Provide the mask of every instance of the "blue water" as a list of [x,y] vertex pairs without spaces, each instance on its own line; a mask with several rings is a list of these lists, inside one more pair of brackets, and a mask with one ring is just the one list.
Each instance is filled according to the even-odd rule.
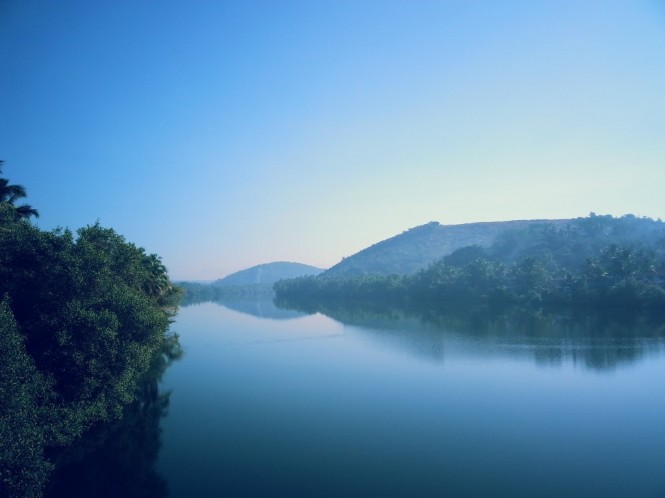
[[210,302],[181,309],[174,328],[180,335],[186,356],[169,368],[160,387],[171,392],[169,413],[162,421],[162,445],[156,468],[166,478],[170,497],[534,497],[665,497],[665,341],[659,331],[627,335],[613,329],[592,332],[576,326],[515,330],[485,328],[480,332],[422,323],[419,319],[361,318],[339,321],[320,314],[263,319]]

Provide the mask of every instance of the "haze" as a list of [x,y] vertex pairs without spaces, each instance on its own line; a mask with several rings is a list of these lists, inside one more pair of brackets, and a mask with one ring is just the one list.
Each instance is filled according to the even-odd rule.
[[0,153],[6,177],[28,188],[28,203],[40,210],[39,226],[76,228],[99,221],[149,251],[161,254],[174,279],[214,279],[261,262],[287,260],[326,268],[372,243],[433,220],[443,223],[585,216],[591,211],[618,216],[627,213],[658,218],[665,212],[662,190],[665,180],[665,6],[656,0],[549,1],[537,2],[454,1],[118,2],[8,0],[0,3]]

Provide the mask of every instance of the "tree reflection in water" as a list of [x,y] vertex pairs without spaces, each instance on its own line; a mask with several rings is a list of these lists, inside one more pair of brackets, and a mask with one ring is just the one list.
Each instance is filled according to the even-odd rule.
[[161,419],[166,415],[169,404],[170,392],[159,392],[159,381],[170,364],[184,356],[176,334],[164,343],[161,354],[156,355],[150,369],[145,376],[134,401],[127,406],[122,418],[112,422],[99,424],[87,432],[84,436],[65,448],[51,448],[46,450],[46,457],[56,466],[45,489],[44,498],[68,498],[87,497],[159,498],[168,496],[166,481],[155,469],[158,455],[161,445]]
[[431,361],[443,361],[444,350],[460,342],[473,343],[475,349],[483,350],[490,354],[504,354],[512,356],[531,356],[538,365],[556,367],[568,362],[578,367],[601,372],[614,370],[621,365],[633,363],[651,352],[661,350],[665,342],[665,318],[662,313],[650,313],[615,310],[528,309],[517,307],[463,307],[433,309],[414,305],[400,309],[388,306],[336,303],[294,302],[276,300],[278,306],[310,313],[319,312],[344,324],[358,327],[363,333],[406,352]]
[[94,428],[89,434],[55,456],[56,467],[45,493],[46,498],[106,497],[147,498],[167,497],[167,487],[164,478],[156,472],[155,466],[161,443],[160,421],[167,411],[170,393],[159,393],[157,380],[152,380],[143,384],[139,397],[127,408],[124,418],[113,423]]

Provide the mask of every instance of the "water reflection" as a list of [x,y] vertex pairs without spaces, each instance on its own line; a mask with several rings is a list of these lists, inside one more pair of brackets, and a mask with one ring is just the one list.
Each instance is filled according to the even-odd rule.
[[159,498],[168,496],[166,481],[154,468],[161,445],[161,435],[160,422],[165,415],[169,404],[169,394],[159,392],[156,380],[145,383],[138,399],[129,406],[123,418],[114,423],[98,427],[57,456],[56,467],[46,491],[45,498],[84,498],[96,497]]
[[170,393],[160,390],[160,381],[168,367],[184,355],[176,335],[164,344],[162,352],[154,357],[150,368],[141,382],[136,398],[125,408],[122,418],[110,422],[98,424],[69,446],[62,448],[47,448],[46,457],[54,464],[54,470],[50,477],[44,493],[44,498],[88,498],[92,497],[161,498],[168,496],[166,479],[156,470],[156,463],[161,447],[161,421],[166,416],[170,400]]
[[[665,346],[665,322],[661,316],[627,313],[596,312],[578,313],[561,311],[542,312],[514,308],[498,310],[485,308],[446,310],[404,310],[338,306],[318,306],[316,310],[337,321],[353,327],[373,341],[427,361],[439,362],[444,360],[447,351],[456,355],[466,352],[482,356],[507,355],[514,359],[532,358],[538,366],[559,367],[567,364],[600,372],[611,371],[622,365],[626,365],[639,361],[647,355],[661,352]],[[289,303],[277,303],[288,307]]]
[[309,313],[293,309],[277,307],[274,302],[272,295],[260,295],[254,296],[218,298],[212,300],[207,298],[195,299],[186,295],[180,306],[185,307],[210,302],[214,303],[234,311],[259,318],[281,320],[286,320],[305,316]]
[[664,358],[647,355],[663,346],[662,327],[644,318],[575,317],[563,314],[524,313],[517,310],[411,314],[396,310],[330,309],[294,320],[263,320],[210,304],[183,309],[178,319],[188,357],[168,372],[164,382],[174,393],[170,414],[164,421],[164,446],[159,463],[172,497],[265,496],[313,497],[382,496],[542,497],[581,496],[593,498],[653,497],[662,489],[665,436],[662,415],[665,405],[662,387],[655,380],[665,376]]
[[[665,321],[662,316],[647,315],[635,313],[549,311],[512,308],[499,310],[486,308],[437,310],[412,308],[407,310],[384,308],[341,305],[334,306],[309,303],[306,307],[300,303],[274,302],[271,296],[218,299],[212,302],[231,310],[262,319],[290,320],[319,312],[345,325],[353,327],[347,333],[359,332],[376,343],[426,361],[439,362],[444,360],[446,350],[456,353],[472,350],[478,355],[507,355],[513,358],[531,358],[538,365],[545,367],[560,367],[567,364],[600,372],[611,371],[620,366],[636,362],[648,355],[660,352],[665,344]],[[191,300],[184,305],[200,304]]]

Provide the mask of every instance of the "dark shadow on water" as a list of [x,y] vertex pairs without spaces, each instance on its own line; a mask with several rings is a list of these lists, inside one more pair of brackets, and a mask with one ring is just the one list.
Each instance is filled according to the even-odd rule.
[[55,456],[56,469],[52,475],[45,494],[45,498],[82,498],[99,497],[156,498],[168,496],[166,480],[154,470],[161,444],[160,420],[166,413],[169,401],[169,393],[159,393],[157,380],[145,383],[138,398],[128,407],[123,418],[113,423],[95,427],[85,436]]
[[122,497],[133,498],[159,498],[168,496],[166,481],[155,469],[161,443],[161,419],[166,415],[169,404],[170,392],[160,392],[159,381],[168,367],[184,355],[176,335],[163,345],[162,353],[155,356],[151,366],[141,382],[135,399],[125,408],[122,418],[111,422],[97,424],[67,447],[47,449],[46,456],[54,465],[54,470],[50,477],[45,490],[44,498]]

